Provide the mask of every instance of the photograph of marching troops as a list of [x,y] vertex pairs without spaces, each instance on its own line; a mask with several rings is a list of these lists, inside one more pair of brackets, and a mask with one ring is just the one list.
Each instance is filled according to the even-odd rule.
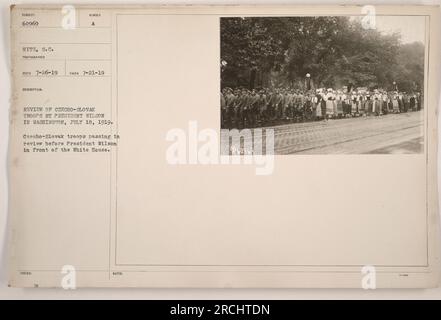
[[[338,90],[331,88],[321,88],[305,91],[286,88],[261,88],[257,89],[233,88],[225,87],[221,93],[221,115],[222,129],[262,127],[286,123],[294,123],[310,121],[325,121],[332,119],[355,117],[381,116],[391,113],[402,113],[416,111],[420,111],[422,107],[422,96],[420,92],[413,92],[389,91],[380,88],[369,90],[365,88],[348,89],[348,87],[344,87]],[[309,73],[305,77],[310,78]]]
[[234,130],[261,128],[274,130],[275,154],[307,153],[311,154],[358,153],[421,153],[424,149],[424,89],[426,49],[425,41],[426,27],[425,16],[376,16],[373,22],[366,24],[362,15],[355,16],[225,17],[220,18],[220,103],[219,118],[221,129]]

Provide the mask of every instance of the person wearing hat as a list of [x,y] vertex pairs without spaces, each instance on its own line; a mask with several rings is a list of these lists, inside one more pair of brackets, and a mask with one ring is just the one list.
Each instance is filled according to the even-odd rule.
[[321,91],[320,95],[321,97],[320,103],[321,111],[321,116],[323,120],[326,120],[326,101],[327,101],[325,97],[327,93],[325,89],[323,88]]
[[293,119],[294,117],[294,94],[292,90],[288,88],[287,93],[287,101],[286,105],[287,109],[286,111],[286,115],[288,119]]
[[382,103],[381,105],[382,107],[382,112],[383,114],[387,114],[389,111],[389,98],[385,90],[383,90],[380,94],[381,99]]
[[393,111],[395,113],[400,113],[399,99],[398,94],[396,91],[393,95],[392,99]]
[[358,105],[358,112],[360,116],[364,116],[366,112],[365,111],[365,92],[361,91],[362,92],[359,92],[357,101]]
[[364,99],[365,97],[365,103],[364,101],[365,109],[364,107],[367,116],[370,116],[372,114],[372,110],[373,106],[370,93],[371,92],[367,91],[366,92]]
[[277,105],[279,98],[279,92],[277,88],[273,89],[270,96],[269,109],[270,112],[269,113],[271,117],[271,119],[269,120],[273,121],[277,119]]
[[416,111],[415,105],[416,99],[416,95],[413,93],[412,93],[409,100],[409,107],[411,111]]
[[239,96],[237,100],[236,109],[236,117],[237,123],[236,121],[237,128],[242,128],[245,126],[246,116],[248,108],[249,97],[246,89],[242,89]]
[[388,92],[387,95],[387,112],[389,113],[393,113],[394,111],[393,96],[394,98],[393,92]]
[[352,115],[351,110],[351,100],[350,93],[349,93],[346,88],[342,95],[343,99],[343,103],[344,115],[345,117],[349,117]]
[[372,109],[373,113],[377,116],[379,116],[382,114],[381,109],[381,103],[382,101],[380,96],[379,93],[378,89],[376,89],[374,90],[373,101],[373,105]]
[[254,88],[249,96],[248,104],[248,108],[246,116],[247,118],[247,126],[252,127],[254,127],[256,123],[257,117],[259,100],[259,96]]
[[321,91],[320,89],[317,89],[315,94],[312,100],[313,110],[315,118],[315,120],[319,120],[322,118],[322,114],[321,101],[322,100]]
[[270,89],[268,89],[266,93],[266,105],[265,120],[266,122],[270,122],[272,120],[273,116],[273,103],[275,95],[274,89],[272,88]]
[[403,112],[404,112],[404,105],[403,96],[402,92],[398,92],[398,101],[400,113]]
[[303,98],[301,94],[298,90],[295,91],[294,102],[294,120],[299,123],[302,117],[303,99]]
[[313,114],[312,107],[313,102],[312,101],[313,98],[310,92],[306,92],[304,95],[304,114],[303,119],[307,121],[309,121],[313,119]]
[[351,96],[351,112],[352,116],[356,116],[358,114],[357,99],[357,93],[356,91],[352,91]]
[[335,114],[335,106],[334,102],[335,96],[332,88],[328,88],[325,96],[326,106],[326,118],[329,119],[329,118],[334,116]]
[[407,92],[404,92],[403,96],[403,100],[404,112],[408,112],[410,103],[409,100],[409,96]]
[[262,88],[259,92],[259,96],[258,109],[259,110],[258,115],[258,121],[261,125],[266,121],[267,117],[267,113],[268,101],[266,91],[263,89]]
[[276,115],[274,120],[282,119],[283,117],[283,95],[282,90],[279,89],[276,91],[277,93],[275,97],[275,109]]
[[343,111],[343,99],[342,92],[341,90],[337,90],[335,97],[335,114],[337,117],[341,117],[342,116],[344,112]]
[[420,111],[422,107],[422,101],[423,97],[420,92],[417,92],[416,102],[417,106],[417,111]]

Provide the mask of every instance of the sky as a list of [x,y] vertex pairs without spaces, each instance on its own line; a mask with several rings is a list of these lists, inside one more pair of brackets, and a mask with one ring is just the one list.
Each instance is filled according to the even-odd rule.
[[409,43],[413,42],[418,41],[425,43],[425,16],[376,16],[375,18],[376,24],[376,28],[383,33],[390,34],[397,31],[401,34],[401,39],[402,43]]

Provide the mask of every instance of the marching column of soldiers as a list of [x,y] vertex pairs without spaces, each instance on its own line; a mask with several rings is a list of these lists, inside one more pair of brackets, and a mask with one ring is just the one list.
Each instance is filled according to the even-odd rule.
[[227,87],[221,91],[221,114],[222,128],[247,128],[268,126],[286,123],[326,120],[350,117],[369,116],[379,116],[391,113],[400,113],[421,110],[422,95],[418,92],[409,93],[396,91],[387,91],[380,89],[370,91],[362,89],[347,91],[348,90],[321,89],[304,91],[285,88],[276,88],[272,89],[266,88],[249,90],[242,88],[231,89]]

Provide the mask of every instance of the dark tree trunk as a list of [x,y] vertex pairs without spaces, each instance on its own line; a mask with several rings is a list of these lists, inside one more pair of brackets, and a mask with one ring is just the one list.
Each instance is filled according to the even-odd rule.
[[256,71],[255,69],[251,69],[250,75],[250,79],[249,86],[250,90],[253,89],[254,89],[256,77]]

